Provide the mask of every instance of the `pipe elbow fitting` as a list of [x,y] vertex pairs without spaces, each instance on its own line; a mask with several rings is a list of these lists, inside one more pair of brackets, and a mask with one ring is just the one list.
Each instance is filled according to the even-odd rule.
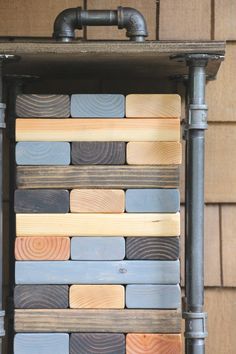
[[148,34],[146,21],[142,13],[135,9],[130,7],[118,7],[117,12],[118,10],[118,28],[121,29],[126,28],[127,32],[126,31],[126,36],[130,38],[131,40],[140,41],[144,41]]
[[75,37],[75,29],[81,29],[79,28],[78,19],[78,15],[81,11],[80,7],[76,8],[69,8],[64,10],[60,13],[58,15],[56,18],[54,23],[54,27],[53,38],[64,41],[70,41],[74,39]]

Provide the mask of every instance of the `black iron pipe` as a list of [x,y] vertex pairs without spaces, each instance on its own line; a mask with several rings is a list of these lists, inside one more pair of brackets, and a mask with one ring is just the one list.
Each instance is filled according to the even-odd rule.
[[117,25],[119,29],[126,29],[126,35],[130,40],[138,42],[143,42],[148,35],[146,22],[144,16],[137,10],[133,8],[127,7],[118,7],[117,10],[84,10],[80,7],[75,8],[69,8],[62,11],[57,17],[54,23],[54,30],[53,37],[58,40],[66,42],[69,42],[75,39],[75,29],[81,29],[85,26],[113,26]]

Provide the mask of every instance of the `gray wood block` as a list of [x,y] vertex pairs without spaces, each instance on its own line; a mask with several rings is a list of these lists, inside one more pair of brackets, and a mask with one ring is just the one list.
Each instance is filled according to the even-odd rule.
[[125,113],[125,99],[123,95],[119,94],[73,94],[71,97],[71,117],[96,118],[100,118],[104,117],[110,118],[114,117],[116,118],[120,118],[124,117]]
[[19,165],[70,165],[70,154],[71,156],[70,148],[70,144],[66,142],[18,142],[16,145],[16,149],[15,153],[16,163]]
[[69,198],[69,194],[68,190],[52,190],[46,189],[44,190],[16,190],[14,197],[14,208],[16,213],[67,213],[69,210],[69,205],[70,203]]
[[71,259],[76,260],[109,260],[120,260],[124,259],[125,255],[125,239],[122,237],[73,237],[71,240]]
[[128,189],[126,192],[126,212],[143,212],[174,213],[180,210],[180,201],[179,190],[175,189]]
[[14,338],[14,354],[69,354],[69,334],[65,333],[52,333],[48,334],[38,333],[32,334],[34,333],[23,333],[25,334],[17,333]]
[[180,274],[179,261],[17,261],[15,264],[15,280],[16,284],[102,284],[175,284],[179,283]]
[[176,309],[180,307],[181,301],[181,291],[179,285],[153,285],[147,284],[149,285],[126,285],[126,307],[130,308],[167,309]]

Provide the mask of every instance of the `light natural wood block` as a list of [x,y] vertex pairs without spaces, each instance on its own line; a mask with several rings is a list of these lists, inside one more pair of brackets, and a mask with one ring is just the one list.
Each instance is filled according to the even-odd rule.
[[73,285],[70,287],[69,300],[69,308],[75,308],[100,309],[122,309],[125,305],[125,301],[124,286],[118,285]]
[[131,165],[158,165],[181,164],[182,156],[182,148],[180,142],[129,142],[127,145],[127,163]]
[[133,118],[180,118],[181,112],[181,99],[179,95],[175,94],[131,94],[126,96],[126,117]]
[[180,119],[165,119],[161,120],[153,119],[96,119],[35,119],[16,119],[16,141],[100,141],[180,141]]
[[75,214],[71,213],[69,214],[16,214],[16,235],[19,236],[75,236],[142,236],[178,236],[180,233],[180,214],[157,214],[126,213],[120,214]]
[[182,345],[181,334],[152,334],[148,333],[146,334],[136,333],[132,334],[128,333],[126,337],[126,354],[182,354]]
[[70,208],[71,212],[80,213],[123,213],[125,206],[125,194],[123,190],[119,190],[105,189],[107,190],[99,189],[73,189],[70,194]]

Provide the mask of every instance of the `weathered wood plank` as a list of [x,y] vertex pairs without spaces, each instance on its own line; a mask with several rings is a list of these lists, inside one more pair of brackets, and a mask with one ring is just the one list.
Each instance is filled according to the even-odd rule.
[[179,95],[175,94],[131,94],[126,96],[126,117],[133,118],[180,118],[181,112],[181,99]]
[[72,142],[72,164],[79,165],[120,165],[125,164],[126,156],[126,146],[125,142],[88,142],[85,141],[81,142]]
[[28,261],[21,262],[17,261],[15,264],[15,280],[16,284],[102,284],[177,284],[180,278],[179,261],[50,261],[36,261],[32,262]]
[[180,141],[180,119],[163,119],[159,120],[155,119],[98,119],[37,119],[31,118],[33,119],[16,119],[16,141],[126,141]]
[[118,333],[111,334],[105,333],[100,334],[96,333],[72,333],[70,339],[70,354],[98,354],[96,353],[103,354],[126,354],[125,347],[125,338],[124,334]]
[[70,237],[17,237],[15,241],[15,256],[16,260],[68,260],[70,257]]
[[127,163],[131,165],[157,165],[180,164],[182,159],[182,148],[180,142],[129,142],[127,145]]
[[34,94],[19,94],[16,99],[16,115],[19,117],[70,117],[70,100],[68,95],[56,95]]
[[113,117],[116,118],[120,118],[124,117],[125,113],[125,99],[123,95],[119,94],[72,94],[71,97],[71,117],[92,118],[109,118]]
[[137,285],[126,285],[126,308],[146,308],[153,309],[157,308],[162,309],[175,309],[180,308],[181,302],[181,291],[179,285]]
[[180,232],[180,214],[160,214],[156,213],[152,214],[127,213],[115,214],[75,214],[72,213],[68,214],[16,214],[16,236],[23,236],[80,236],[138,236],[143,237],[143,235],[148,236],[179,236]]
[[60,309],[68,307],[69,299],[69,287],[66,285],[17,285],[14,290],[14,304],[15,308],[26,309]]
[[179,237],[156,237],[158,238],[152,237],[140,237],[138,238],[134,237],[130,237],[126,239],[126,259],[141,260],[176,260],[179,256]]
[[101,189],[73,189],[70,194],[70,208],[71,212],[80,213],[123,213],[125,208],[125,193],[123,190]]
[[124,308],[125,304],[125,293],[124,286],[120,285],[73,285],[70,287],[69,298],[69,307],[71,308],[102,309],[120,309]]
[[84,309],[80,310],[72,309],[65,309],[63,310],[15,310],[15,331],[18,332],[76,332],[102,332],[115,333],[119,332],[124,333],[180,333],[181,329],[181,315],[179,311],[173,310],[133,310],[129,309],[119,310],[88,310]]
[[133,212],[138,213],[145,212],[150,213],[154,212],[163,213],[177,213],[180,209],[180,199],[179,190],[175,189],[128,189],[126,192],[126,212]]
[[125,239],[122,237],[73,237],[71,240],[71,259],[74,260],[120,260],[124,259],[125,255]]
[[70,144],[66,142],[20,142],[16,144],[16,163],[19,165],[70,165]]
[[66,188],[70,189],[77,188],[111,188],[116,189],[139,188],[179,188],[179,166],[150,166],[146,167],[140,166],[77,166],[55,167],[17,166],[17,187],[25,189],[30,188],[34,189],[51,188]]
[[16,190],[14,197],[14,207],[15,213],[67,213],[69,210],[70,199],[68,190],[51,190],[48,189],[44,190]]
[[14,354],[50,354],[54,353],[61,354],[69,354],[69,334],[65,333],[53,333],[47,334],[37,333],[25,333],[23,334],[16,334],[14,338]]
[[181,334],[155,334],[151,333],[145,334],[135,334],[137,333],[132,334],[128,333],[126,337],[126,354],[139,354],[143,353],[148,354],[182,354],[182,343]]

